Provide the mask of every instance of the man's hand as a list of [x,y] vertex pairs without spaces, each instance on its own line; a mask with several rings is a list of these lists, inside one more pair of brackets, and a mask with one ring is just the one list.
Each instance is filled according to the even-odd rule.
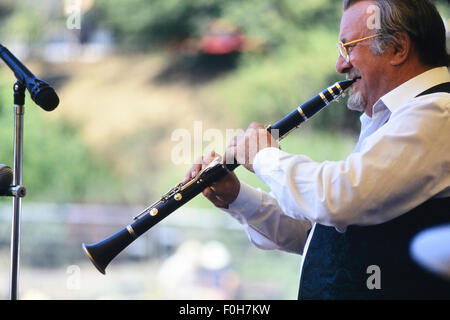
[[[244,134],[234,137],[227,148],[225,157],[226,163],[234,163],[234,159],[240,164],[245,166],[249,170],[253,172],[253,160],[257,153],[264,148],[273,147],[280,148],[277,142],[273,137],[260,123],[253,122],[249,126]],[[215,183],[210,187],[204,189],[202,193],[207,198],[217,207],[222,208],[228,208],[231,203],[237,198],[240,188],[240,181],[232,171],[231,173]],[[196,177],[201,170],[209,165],[219,155],[213,151],[208,155],[200,157],[188,171],[184,179],[181,183],[184,184]]]
[[[210,187],[204,189],[202,193],[209,200],[217,207],[227,209],[232,202],[236,199],[239,193],[240,187],[240,182],[234,173],[230,171],[230,173],[220,180],[215,183]],[[185,184],[189,181],[196,177],[201,170],[206,167],[217,157],[222,157],[213,151],[209,155],[203,156],[199,158],[189,170],[186,174],[185,179],[181,183]]]
[[254,172],[253,165],[254,158],[260,150],[271,147],[279,148],[279,145],[272,135],[260,123],[252,122],[249,126],[244,134],[233,138],[226,151],[226,160],[230,162],[233,158],[240,164],[245,166],[249,171]]

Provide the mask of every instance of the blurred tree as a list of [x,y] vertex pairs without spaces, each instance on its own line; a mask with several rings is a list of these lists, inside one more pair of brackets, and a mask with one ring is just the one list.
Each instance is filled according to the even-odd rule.
[[118,42],[129,46],[134,49],[147,49],[152,47],[156,44],[193,37],[199,37],[210,21],[219,17],[229,20],[243,29],[246,33],[268,39],[271,43],[280,44],[290,41],[293,31],[310,30],[318,26],[336,28],[335,22],[339,14],[340,3],[324,0],[308,1],[300,3],[292,0],[252,0],[244,1],[232,0],[228,1],[208,0],[185,1],[181,0],[155,0],[150,3],[143,0],[133,0],[125,2],[118,0],[97,0],[92,10],[87,13],[89,20],[96,20],[99,25],[112,29]]
[[0,31],[0,36],[4,39],[11,39],[22,43],[25,45],[29,46],[35,43],[42,42],[45,37],[49,32],[49,27],[54,21],[53,17],[60,15],[61,9],[61,4],[52,0],[42,0],[37,3],[31,0],[11,1],[6,0],[0,4],[0,17],[2,20],[2,27]]
[[141,0],[132,0],[125,2],[118,0],[97,0],[92,10],[86,14],[94,17],[99,26],[111,29],[114,33],[117,41],[129,49],[146,49],[154,47],[155,44],[166,43],[173,40],[181,40],[198,33],[199,29],[212,18],[220,16],[220,2],[207,0],[186,1],[180,0],[154,0],[150,2]]
[[[100,161],[83,143],[77,135],[77,129],[63,120],[53,121],[51,113],[46,113],[34,104],[27,92],[25,105],[24,130],[24,184],[27,189],[27,199],[33,201],[78,202],[98,201],[105,202],[120,202],[121,179],[108,166],[107,161]],[[0,162],[13,166],[13,139],[14,121],[12,90],[13,81],[9,86],[7,81],[2,79],[0,87]]]

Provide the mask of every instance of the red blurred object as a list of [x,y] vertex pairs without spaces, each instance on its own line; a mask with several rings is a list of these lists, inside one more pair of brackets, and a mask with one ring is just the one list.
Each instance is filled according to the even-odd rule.
[[200,39],[191,38],[187,38],[180,42],[173,42],[170,47],[186,55],[192,56],[201,53],[212,55],[225,55],[237,52],[261,52],[265,50],[267,44],[265,39],[250,37],[244,34],[241,28],[226,20],[222,19],[216,19],[210,23],[203,33]]
[[245,42],[245,37],[240,29],[229,22],[225,20],[220,19],[212,22],[209,26],[202,38],[199,45],[201,51],[207,54],[219,55],[228,54],[234,52],[239,52],[243,49]]

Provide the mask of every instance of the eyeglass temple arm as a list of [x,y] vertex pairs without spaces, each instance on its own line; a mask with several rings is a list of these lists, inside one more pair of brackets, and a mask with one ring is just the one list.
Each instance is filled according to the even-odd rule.
[[342,43],[343,46],[345,46],[355,43],[365,40],[376,37],[376,36],[380,36],[381,34],[379,33],[374,35],[373,35],[359,39],[351,41],[346,43]]

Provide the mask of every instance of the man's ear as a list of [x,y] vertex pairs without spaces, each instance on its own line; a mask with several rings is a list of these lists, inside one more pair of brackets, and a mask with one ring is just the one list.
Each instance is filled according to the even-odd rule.
[[399,32],[395,34],[396,41],[391,49],[391,54],[390,64],[393,66],[397,66],[403,64],[407,60],[411,53],[412,49],[412,44],[411,39],[407,33],[403,32]]

